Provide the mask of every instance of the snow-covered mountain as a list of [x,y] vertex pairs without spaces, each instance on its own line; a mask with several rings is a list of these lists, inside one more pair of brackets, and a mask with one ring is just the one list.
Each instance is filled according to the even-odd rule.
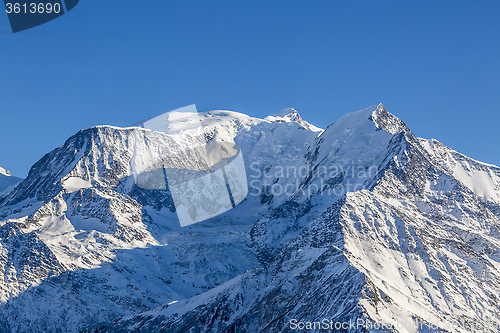
[[14,176],[9,171],[4,168],[0,166],[0,199],[8,194],[22,179]]
[[[201,114],[204,129],[190,127],[182,115],[169,114],[168,134],[143,129],[100,126],[80,131],[34,165],[27,178],[0,202],[0,314],[0,332],[28,331],[175,332],[292,332],[309,324],[349,324],[345,332],[499,332],[500,319],[500,168],[470,159],[434,140],[418,139],[402,121],[386,111],[381,104],[342,117],[324,131],[304,121],[294,109],[288,109],[262,120],[231,111],[214,111]],[[206,134],[220,141],[238,143],[244,156],[250,194],[242,204],[215,218],[181,229],[169,190],[149,190],[136,186],[130,164],[148,152],[179,153],[190,150],[190,157],[163,160],[167,168],[196,168],[196,152],[192,148]]]
[[4,168],[0,166],[0,174],[6,176],[11,176],[11,175],[10,171],[9,171]]
[[323,130],[303,120],[299,113],[295,109],[291,108],[286,108],[264,119],[273,122],[295,122],[303,126],[303,128],[311,130],[314,132],[320,132]]

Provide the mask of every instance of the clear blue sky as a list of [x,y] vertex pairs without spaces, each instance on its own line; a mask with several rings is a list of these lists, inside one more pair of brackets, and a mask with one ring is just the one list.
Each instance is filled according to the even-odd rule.
[[82,0],[75,9],[58,19],[28,31],[12,35],[6,14],[0,13],[0,164],[23,178],[33,163],[82,128],[103,124],[124,126],[194,102],[199,110],[230,109],[261,118],[288,106],[296,108],[306,120],[324,128],[344,114],[380,102],[391,112],[405,121],[417,136],[437,139],[449,146],[478,160],[500,165],[500,112],[498,103],[500,92],[500,1],[169,1],[157,0],[135,1],[100,1]]

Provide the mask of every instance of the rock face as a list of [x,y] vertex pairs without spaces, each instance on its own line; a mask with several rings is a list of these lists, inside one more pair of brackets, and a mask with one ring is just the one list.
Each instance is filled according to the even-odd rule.
[[[215,111],[203,114],[206,133],[177,126],[187,139],[137,128],[96,127],[79,132],[34,165],[27,178],[0,202],[0,295],[1,331],[198,332],[293,332],[302,327],[318,331],[325,327],[352,332],[499,332],[500,321],[500,168],[468,158],[436,141],[417,138],[400,119],[387,112],[381,104],[342,117],[323,131],[306,122],[291,108],[263,120],[228,111]],[[169,190],[146,190],[135,185],[130,164],[149,150],[181,153],[207,134],[219,140],[238,143],[244,156],[250,193],[242,204],[222,215],[185,228],[180,227]],[[164,161],[171,168],[186,168],[197,160],[189,157]]]

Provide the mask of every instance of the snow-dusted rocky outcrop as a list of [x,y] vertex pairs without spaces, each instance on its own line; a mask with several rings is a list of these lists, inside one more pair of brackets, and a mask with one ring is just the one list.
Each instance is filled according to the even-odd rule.
[[13,190],[13,188],[23,179],[13,176],[9,171],[2,167],[0,167],[0,200]]
[[[134,128],[99,127],[83,130],[34,165],[27,178],[0,202],[0,270],[5,278],[0,280],[0,328],[5,331],[30,331],[173,332],[292,332],[298,323],[350,323],[346,332],[497,332],[500,324],[500,231],[499,168],[469,159],[434,140],[418,139],[401,120],[386,111],[381,104],[342,117],[323,131],[305,122],[295,110],[287,109],[263,120],[228,111],[214,111],[202,114],[203,132],[189,125],[189,119],[180,114],[169,114],[169,134]],[[207,134],[220,140],[239,144],[245,160],[250,193],[244,202],[221,216],[180,229],[169,190],[148,190],[137,187],[132,177],[131,162],[146,153],[141,138],[147,137],[149,150],[181,153]],[[165,159],[170,168],[185,167],[197,159]],[[175,132],[185,135],[180,141]]]

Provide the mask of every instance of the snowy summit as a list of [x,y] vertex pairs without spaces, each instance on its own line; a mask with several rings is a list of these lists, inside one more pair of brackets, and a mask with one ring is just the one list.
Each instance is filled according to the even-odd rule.
[[311,130],[315,132],[320,132],[323,130],[303,120],[299,113],[295,109],[288,107],[278,112],[266,117],[265,120],[273,122],[295,122],[299,124],[305,128]]
[[0,175],[8,176],[12,176],[11,175],[10,171],[9,171],[4,168],[0,166]]
[[21,181],[21,179],[16,177],[12,176],[11,172],[0,166],[0,198],[7,195],[14,187],[16,185]]

